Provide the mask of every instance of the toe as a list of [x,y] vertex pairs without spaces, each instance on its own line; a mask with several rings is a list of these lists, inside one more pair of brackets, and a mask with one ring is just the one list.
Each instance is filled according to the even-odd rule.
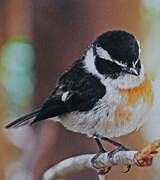
[[131,165],[127,165],[127,170],[126,171],[122,171],[122,173],[128,173],[131,169]]

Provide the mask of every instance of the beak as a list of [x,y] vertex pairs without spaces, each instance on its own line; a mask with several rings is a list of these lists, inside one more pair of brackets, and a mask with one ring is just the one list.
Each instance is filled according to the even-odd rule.
[[128,70],[127,68],[127,73],[137,76],[139,75],[139,74],[135,68],[129,68]]

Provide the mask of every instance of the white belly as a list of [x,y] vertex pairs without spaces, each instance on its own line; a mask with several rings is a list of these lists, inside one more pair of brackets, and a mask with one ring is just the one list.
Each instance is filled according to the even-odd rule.
[[144,104],[143,100],[141,98],[139,102],[138,101],[136,107],[127,106],[125,109],[124,113],[130,111],[132,114],[128,120],[121,118],[119,118],[118,123],[116,122],[115,124],[115,112],[122,100],[122,97],[117,90],[112,89],[109,98],[107,95],[103,97],[91,111],[87,112],[75,112],[69,113],[66,115],[60,116],[60,122],[68,129],[75,132],[79,132],[85,134],[89,136],[94,136],[92,135],[97,134],[108,137],[118,137],[129,133],[136,129],[138,129],[143,123],[147,119],[150,108],[149,104]]

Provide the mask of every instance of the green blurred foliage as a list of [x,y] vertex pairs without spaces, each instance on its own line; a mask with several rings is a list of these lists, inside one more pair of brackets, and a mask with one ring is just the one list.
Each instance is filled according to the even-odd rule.
[[0,77],[1,82],[6,90],[8,97],[8,112],[11,113],[10,115],[12,118],[16,116],[21,114],[22,112],[26,111],[26,109],[30,107],[32,94],[33,92],[33,84],[34,80],[33,75],[32,68],[34,60],[34,52],[31,44],[26,37],[21,36],[17,36],[11,38],[6,42],[2,48],[1,58],[0,69]]
[[158,75],[160,75],[160,0],[151,0],[153,1],[147,0],[142,0],[141,13],[142,23],[143,27],[142,34],[143,38],[142,55],[145,65],[147,71],[152,79],[155,80]]

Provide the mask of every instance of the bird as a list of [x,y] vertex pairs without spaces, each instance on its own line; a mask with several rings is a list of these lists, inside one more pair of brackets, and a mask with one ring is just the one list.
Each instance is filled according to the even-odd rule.
[[[8,124],[5,128],[15,128],[23,126],[27,124],[32,125],[42,120],[49,119],[60,122],[65,127],[69,130],[80,133],[85,134],[90,137],[94,137],[98,145],[100,152],[101,153],[105,152],[100,140],[104,140],[109,142],[118,147],[116,150],[127,150],[129,149],[117,142],[112,140],[113,137],[119,137],[128,134],[142,126],[145,121],[146,121],[148,112],[151,110],[154,98],[151,81],[145,70],[144,66],[140,58],[140,44],[134,35],[124,30],[109,30],[100,35],[90,44],[81,57],[74,62],[70,67],[65,70],[59,78],[53,91],[41,106],[41,107],[23,116]],[[97,168],[94,163],[97,156],[92,159],[93,166]]]

